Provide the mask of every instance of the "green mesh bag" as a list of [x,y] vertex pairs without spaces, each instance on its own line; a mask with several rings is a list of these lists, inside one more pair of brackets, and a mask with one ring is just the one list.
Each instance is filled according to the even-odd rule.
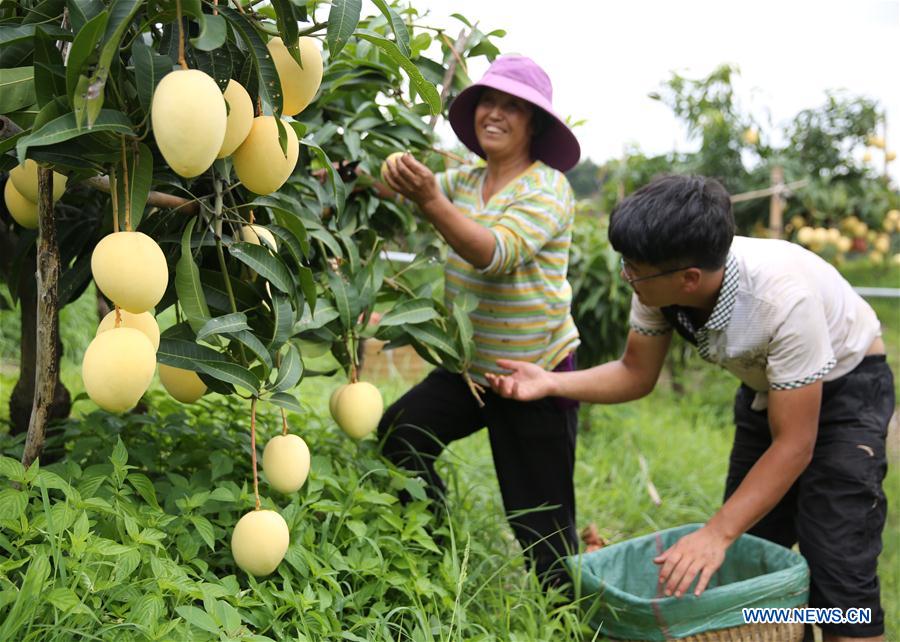
[[580,584],[585,607],[592,610],[591,625],[607,636],[631,640],[663,641],[685,637],[709,631],[743,625],[742,609],[752,607],[796,607],[808,604],[809,570],[805,560],[800,554],[779,545],[751,535],[743,535],[728,548],[725,560],[700,598],[689,593],[681,598],[666,597],[657,592],[658,566],[651,560],[683,536],[700,528],[701,524],[691,524],[628,540],[590,553],[567,558],[566,563],[575,581]]

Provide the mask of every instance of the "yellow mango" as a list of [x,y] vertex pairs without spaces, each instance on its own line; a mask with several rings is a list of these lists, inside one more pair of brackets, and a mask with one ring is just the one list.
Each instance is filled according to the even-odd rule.
[[251,98],[243,86],[232,79],[229,83],[224,93],[224,98],[228,106],[225,137],[217,156],[220,159],[232,154],[237,147],[245,140],[252,126],[254,114]]
[[151,111],[152,128],[157,145],[169,166],[179,175],[188,178],[195,177],[207,170],[213,163],[222,147],[226,132],[227,118],[225,100],[218,86],[210,76],[196,69],[179,69],[166,74],[157,86],[153,96]]
[[99,333],[91,342],[85,352],[82,366],[82,377],[87,394],[99,407],[111,412],[123,412],[135,406],[151,383],[156,364],[156,355],[151,343],[143,332],[134,328],[121,327]]
[[107,235],[98,243],[93,252],[91,260],[91,268],[94,279],[100,290],[119,307],[136,314],[147,311],[155,306],[161,299],[166,289],[168,281],[168,270],[164,254],[154,240],[140,232],[128,232],[124,231]]
[[334,418],[343,431],[349,436],[355,439],[362,439],[373,431],[378,425],[383,413],[383,399],[378,389],[369,382],[358,382],[346,385],[337,396],[334,402]]
[[27,199],[16,189],[12,180],[8,179],[4,188],[4,199],[6,206],[12,217],[18,224],[27,229],[38,229],[38,224],[39,214],[37,205]]
[[[38,182],[38,165],[34,160],[26,159],[25,163],[17,166],[10,171],[10,177],[19,193],[25,198],[33,203],[37,203],[39,199]],[[66,190],[67,176],[54,171],[53,174],[53,202],[57,202]]]
[[276,436],[269,440],[264,450],[263,457],[263,468],[266,479],[271,487],[283,493],[290,493],[299,490],[305,482],[308,476],[310,468],[310,452],[308,446],[302,438],[296,435],[289,434]]
[[281,83],[283,94],[283,115],[292,116],[299,113],[309,105],[319,88],[323,75],[323,62],[318,42],[311,37],[301,37],[298,42],[302,67],[294,60],[281,38],[275,37],[268,44],[268,49],[273,59]]
[[255,118],[249,135],[233,154],[233,162],[236,174],[246,188],[257,194],[265,195],[276,191],[287,181],[294,169],[299,155],[299,142],[293,129],[287,121],[283,121],[287,135],[287,155],[283,154],[279,141],[277,122],[273,116],[260,116]]
[[255,576],[264,576],[273,572],[284,558],[290,542],[289,530],[283,517],[277,512],[270,510],[256,510],[246,514],[238,521],[232,534],[231,543],[232,554],[237,565],[245,571]]

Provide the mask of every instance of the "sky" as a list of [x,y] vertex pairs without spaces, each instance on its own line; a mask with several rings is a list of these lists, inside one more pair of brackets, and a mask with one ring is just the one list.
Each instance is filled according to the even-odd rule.
[[[412,0],[419,13],[430,13],[421,23],[446,27],[455,36],[463,24],[448,16],[460,12],[485,32],[502,27],[508,34],[494,41],[503,53],[518,53],[534,58],[550,75],[554,88],[554,106],[561,116],[588,122],[576,129],[583,155],[599,163],[622,154],[626,146],[637,146],[647,155],[696,149],[668,107],[647,97],[675,72],[690,78],[702,78],[723,62],[736,64],[741,72],[734,84],[739,106],[759,120],[764,137],[802,110],[824,105],[827,90],[842,90],[877,100],[887,114],[887,148],[900,151],[900,0],[554,0]],[[483,56],[469,62],[470,77],[479,78],[489,64]],[[900,174],[900,161],[893,161],[890,171],[896,185]],[[453,134],[445,124],[438,129],[449,142]]]

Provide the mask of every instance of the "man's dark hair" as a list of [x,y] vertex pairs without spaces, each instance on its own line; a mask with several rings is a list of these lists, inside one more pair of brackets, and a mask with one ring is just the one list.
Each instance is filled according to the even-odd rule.
[[701,176],[670,175],[657,178],[622,201],[611,214],[608,235],[613,248],[628,260],[663,267],[691,266],[706,269],[719,269],[725,264],[735,231],[735,224],[729,194],[717,180]]

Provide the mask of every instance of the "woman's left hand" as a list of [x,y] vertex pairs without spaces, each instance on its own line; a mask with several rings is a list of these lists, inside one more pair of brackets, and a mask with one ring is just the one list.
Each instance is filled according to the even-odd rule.
[[387,163],[384,173],[384,177],[388,185],[394,190],[414,202],[421,208],[430,201],[438,197],[441,193],[435,176],[428,167],[418,161],[410,153],[405,153],[392,163]]

